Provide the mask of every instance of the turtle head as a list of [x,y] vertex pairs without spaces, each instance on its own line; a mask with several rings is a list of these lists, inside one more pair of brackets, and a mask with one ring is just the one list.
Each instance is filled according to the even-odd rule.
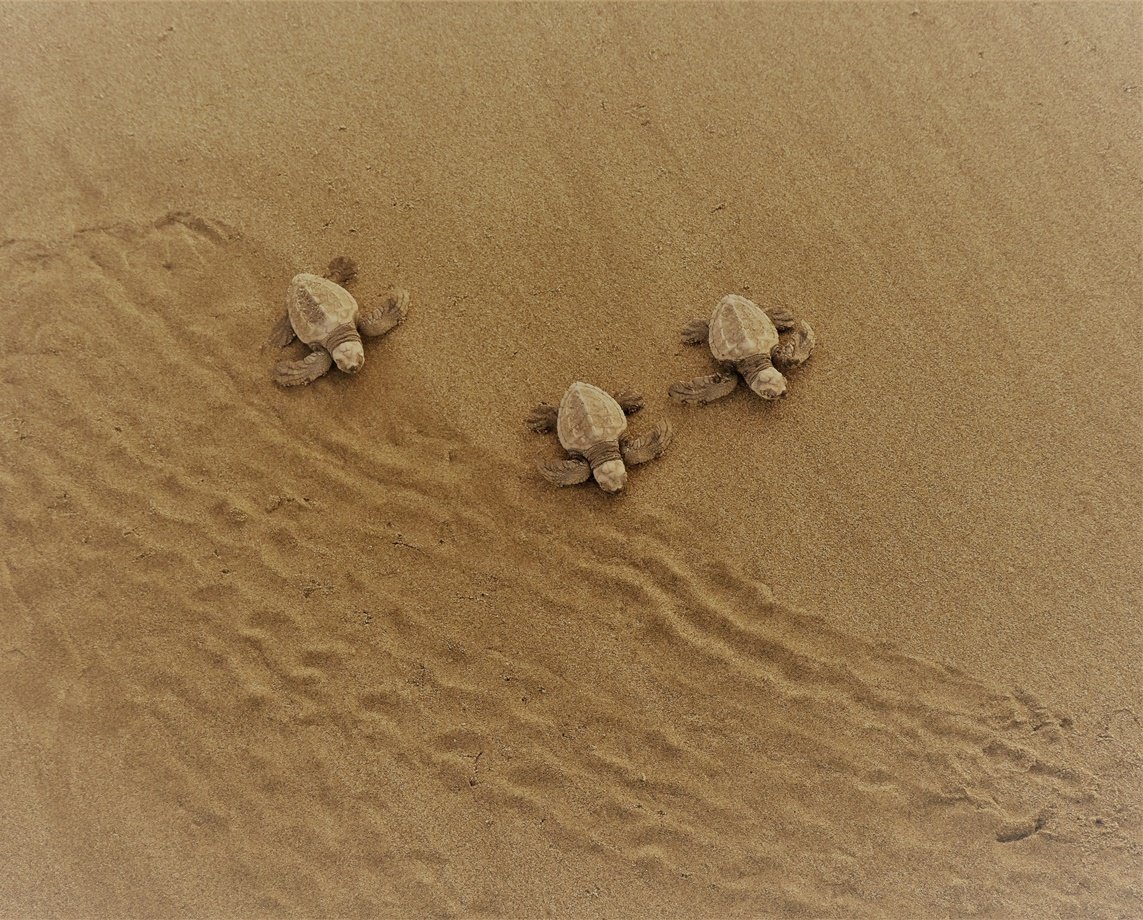
[[747,378],[749,386],[756,394],[765,399],[770,400],[778,399],[786,394],[786,381],[783,375],[775,368],[770,365],[759,369]]
[[624,462],[620,459],[613,459],[599,464],[593,468],[593,475],[597,483],[606,493],[618,493],[626,486],[627,474]]
[[362,368],[365,358],[361,340],[343,342],[332,349],[331,353],[334,360],[340,370],[349,374],[355,374]]

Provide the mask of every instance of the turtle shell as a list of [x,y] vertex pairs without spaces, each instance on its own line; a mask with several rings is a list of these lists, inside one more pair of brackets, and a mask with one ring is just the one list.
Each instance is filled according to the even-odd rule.
[[709,343],[712,354],[720,362],[731,363],[759,355],[768,355],[779,342],[778,332],[769,316],[752,301],[742,296],[732,294],[724,297],[713,312],[709,326]]
[[566,391],[561,401],[558,412],[557,431],[560,443],[569,452],[584,453],[593,446],[618,440],[627,428],[626,415],[613,397],[598,387],[582,382],[575,382]]
[[299,339],[306,344],[323,342],[336,327],[348,324],[355,325],[358,315],[358,304],[352,295],[344,288],[330,280],[313,274],[303,273],[295,276],[292,280],[287,293],[287,307],[292,325]]

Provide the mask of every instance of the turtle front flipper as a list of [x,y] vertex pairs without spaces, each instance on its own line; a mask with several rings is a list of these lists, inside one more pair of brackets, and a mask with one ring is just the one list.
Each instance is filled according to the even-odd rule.
[[814,347],[816,339],[812,328],[806,322],[799,322],[794,332],[781,334],[779,342],[771,352],[771,358],[774,365],[780,370],[787,370],[803,364],[809,357]]
[[631,415],[641,410],[644,406],[644,399],[642,395],[636,392],[628,390],[622,390],[612,394],[612,398],[616,401],[626,415]]
[[691,405],[704,405],[726,396],[733,392],[738,383],[738,374],[733,372],[722,372],[696,378],[689,381],[678,382],[670,386],[669,395],[678,402]]
[[410,297],[409,292],[403,289],[397,289],[390,294],[386,303],[360,318],[358,322],[358,327],[361,334],[366,336],[375,337],[383,335],[391,330],[401,323],[407,315]]
[[343,256],[333,259],[329,265],[325,277],[329,280],[343,286],[352,282],[357,276],[357,265],[352,259]]
[[637,438],[624,438],[620,443],[620,449],[626,466],[635,466],[657,458],[663,454],[673,439],[673,430],[667,421],[661,419],[652,430]]
[[580,459],[567,459],[562,461],[549,460],[538,463],[537,467],[544,478],[548,481],[558,486],[569,486],[586,482],[592,475],[591,465],[587,461]]
[[404,289],[395,289],[390,294],[386,302],[381,306],[360,318],[358,322],[359,331],[365,336],[378,337],[390,331],[398,325],[406,318],[409,309],[410,293]]
[[689,322],[683,329],[681,335],[681,339],[684,344],[693,345],[698,345],[707,343],[709,339],[709,320],[705,319],[696,319]]
[[555,429],[558,419],[558,408],[542,402],[530,413],[526,421],[527,427],[534,432],[546,433]]
[[333,359],[330,353],[324,349],[319,349],[312,352],[303,359],[292,361],[281,361],[276,365],[274,373],[274,381],[281,386],[290,387],[308,384],[326,374],[333,365]]
[[284,311],[274,326],[268,339],[266,344],[278,347],[284,347],[290,344],[296,335],[288,311]]

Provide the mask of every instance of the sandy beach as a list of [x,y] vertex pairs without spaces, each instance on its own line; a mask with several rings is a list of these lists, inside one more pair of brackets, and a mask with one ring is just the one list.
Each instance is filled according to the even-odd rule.
[[[1143,916],[1143,379],[1143,7],[1138,4],[349,4],[5,4],[0,167],[0,540],[0,916],[5,918],[632,917],[1126,918]],[[264,346],[292,276],[350,256],[363,309],[398,284],[412,293],[407,321],[366,348],[365,369],[285,391],[270,380],[279,351]],[[528,412],[578,380],[646,395],[634,431],[668,419],[675,443],[613,498],[591,485],[556,490],[535,469],[559,447],[524,427]],[[712,370],[710,353],[680,344],[679,329],[733,291],[812,322],[819,344],[780,402],[764,403],[745,388],[703,409],[674,404],[667,385]]]

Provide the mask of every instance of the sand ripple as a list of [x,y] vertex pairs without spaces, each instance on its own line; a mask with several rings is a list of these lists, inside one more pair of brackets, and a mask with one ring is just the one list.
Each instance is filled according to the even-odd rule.
[[150,226],[88,228],[61,242],[7,241],[0,251],[10,299],[4,310],[0,461],[5,559],[0,569],[6,725],[12,738],[9,821],[24,834],[8,892],[12,915],[178,913],[221,897],[243,915],[496,915],[508,894],[532,913],[741,916],[1004,915],[1013,897],[1034,916],[1110,916],[1131,898],[1140,816],[1081,751],[1096,730],[1024,692],[836,630],[827,619],[785,606],[750,572],[749,558],[672,515],[586,493],[552,493],[501,457],[486,455],[434,409],[422,371],[402,363],[399,340],[417,325],[368,347],[366,371],[351,381],[336,374],[301,392],[279,392],[268,381],[273,355],[261,351],[290,270],[228,227],[191,214],[172,214]]

